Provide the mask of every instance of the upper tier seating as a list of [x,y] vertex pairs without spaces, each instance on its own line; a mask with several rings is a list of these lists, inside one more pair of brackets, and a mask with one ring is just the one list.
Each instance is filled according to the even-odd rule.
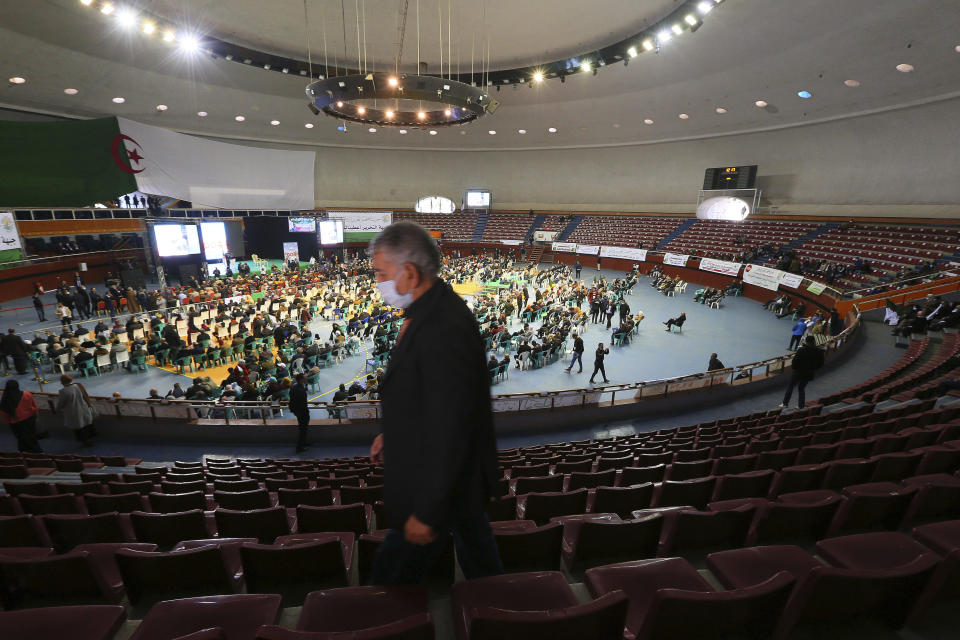
[[643,248],[654,249],[661,240],[678,228],[684,219],[677,217],[602,215],[598,216],[585,216],[568,240],[572,242],[583,244],[608,245],[635,247],[642,242]]
[[482,241],[489,242],[504,240],[523,240],[535,219],[535,215],[529,214],[490,214],[483,232]]
[[[666,246],[665,250],[678,253],[696,255],[733,257],[743,252],[749,247],[760,247],[769,243],[776,247],[787,244],[816,229],[820,224],[816,222],[771,221],[755,219],[748,219],[738,223],[710,220],[697,220]],[[742,242],[738,244],[736,240],[738,236],[742,237]]]
[[451,214],[424,214],[408,212],[396,212],[396,220],[409,220],[417,223],[431,231],[438,231],[442,233],[445,240],[471,240],[477,221],[477,214],[459,212]]

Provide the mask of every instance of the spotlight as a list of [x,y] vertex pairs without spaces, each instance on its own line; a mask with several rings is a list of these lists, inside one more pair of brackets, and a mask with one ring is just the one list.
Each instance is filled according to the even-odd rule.
[[357,114],[362,116],[366,114],[366,110],[365,107],[361,106],[360,105],[357,109]]
[[494,130],[489,130],[488,133],[490,135],[496,135],[497,132]]
[[115,8],[111,3],[105,2],[101,7],[100,11],[105,15],[110,15],[114,12]]
[[312,102],[308,102],[307,104],[308,108],[313,115],[319,115],[320,111]]
[[394,112],[391,110],[387,110],[385,113],[386,118],[391,119],[394,117]]
[[684,18],[684,20],[688,25],[693,26],[697,26],[698,20],[695,15],[691,14],[687,14]]
[[117,104],[122,104],[125,102],[125,98],[117,96],[119,97],[113,97],[112,102],[113,102]]
[[648,118],[649,119],[645,119],[644,122],[646,125],[650,125],[654,124],[654,122],[653,120]]
[[273,126],[278,126],[280,123],[280,121],[278,120],[271,120],[270,123]]
[[632,47],[628,48],[627,53],[631,59],[637,57],[638,53],[638,52],[635,46],[630,46]]
[[421,120],[423,120],[427,117],[426,116],[425,112],[421,111],[420,110],[417,114],[417,118]]
[[400,129],[399,132],[402,136],[403,135],[407,134],[407,130],[405,129]]
[[337,108],[342,108],[344,103],[341,101],[337,101],[336,104]]
[[444,111],[444,115],[447,117],[449,117],[452,115],[452,111],[449,109],[445,109]]
[[430,130],[429,133],[431,135],[437,135],[438,132],[435,130]]
[[207,117],[208,113],[209,112],[203,111],[198,111],[197,114],[200,117]]
[[371,133],[375,133],[377,130],[377,128],[373,127],[371,127],[367,130]]
[[727,109],[723,107],[718,107],[714,110],[719,114],[725,114],[727,113]]
[[681,113],[677,116],[681,119],[684,120],[686,120],[690,118],[689,114],[685,113]]
[[555,133],[557,132],[557,128],[553,127],[549,127],[548,130],[549,133]]
[[24,84],[26,81],[26,79],[22,77],[17,76],[9,78],[9,82],[12,84]]
[[392,76],[388,78],[388,85],[392,87],[394,87],[398,86],[398,78]]
[[808,99],[812,98],[812,93],[806,90],[802,90],[797,93],[798,97],[802,98],[803,99]]
[[164,32],[164,33],[162,38],[164,42],[173,42],[177,36],[173,30],[168,30]]
[[910,64],[903,63],[896,66],[897,71],[904,73],[909,73],[915,70],[914,66]]
[[544,77],[542,73],[541,72],[538,72],[534,73],[533,78],[534,82],[539,83],[543,81]]
[[308,129],[312,129],[314,127],[313,123],[307,123],[303,126]]
[[710,2],[704,0],[697,5],[698,10],[701,14],[705,15],[712,10],[713,6]]
[[123,9],[117,13],[117,20],[120,25],[125,28],[129,28],[135,25],[137,20],[137,15],[132,9]]
[[851,87],[851,88],[860,86],[860,81],[853,79],[849,79],[844,81],[844,83],[847,87]]
[[182,37],[179,45],[181,50],[187,53],[196,53],[200,48],[200,40],[196,35],[190,34]]
[[669,30],[665,29],[660,31],[657,35],[657,39],[660,44],[665,43],[671,40],[672,36]]
[[755,106],[759,108],[764,108],[768,106],[767,102],[763,100],[758,100],[755,102]]
[[68,95],[77,95],[78,91],[77,89],[73,88],[64,88],[64,93]]
[[168,110],[168,106],[164,104],[159,104],[156,106],[156,110],[160,112],[164,112],[164,111]]
[[648,39],[643,40],[642,45],[643,49],[647,51],[650,51],[654,49],[654,44],[652,40],[648,38]]
[[519,129],[518,132],[521,135],[523,135],[527,133],[528,132],[524,129]]
[[245,116],[241,115],[238,115],[234,117],[237,122],[244,122],[245,120]]
[[591,63],[588,61],[584,61],[580,66],[581,70],[585,72],[589,72],[591,69]]
[[142,30],[145,35],[152,35],[156,31],[156,27],[154,23],[150,22],[144,22],[142,26]]
[[683,31],[682,27],[678,24],[673,24],[675,25],[672,25],[671,29],[675,35],[681,35]]
[[80,0],[81,4],[82,4],[85,6],[89,6],[92,4],[92,0]]

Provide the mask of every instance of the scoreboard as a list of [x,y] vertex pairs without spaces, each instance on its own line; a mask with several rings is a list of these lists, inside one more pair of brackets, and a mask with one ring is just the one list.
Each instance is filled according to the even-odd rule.
[[751,189],[755,187],[758,165],[710,168],[705,171],[703,190],[738,189]]

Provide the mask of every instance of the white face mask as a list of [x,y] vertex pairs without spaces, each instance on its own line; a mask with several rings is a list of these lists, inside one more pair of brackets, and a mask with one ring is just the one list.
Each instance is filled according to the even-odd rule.
[[392,307],[407,308],[414,300],[412,293],[400,294],[396,288],[396,284],[394,280],[378,282],[377,287],[385,302]]

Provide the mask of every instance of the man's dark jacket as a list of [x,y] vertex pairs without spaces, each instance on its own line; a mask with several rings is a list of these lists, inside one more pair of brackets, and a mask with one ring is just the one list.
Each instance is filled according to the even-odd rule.
[[798,350],[794,356],[792,362],[792,368],[795,375],[800,378],[810,380],[814,378],[815,371],[821,367],[824,363],[824,355],[822,350],[817,347],[804,344]]
[[309,412],[308,404],[307,391],[303,384],[297,383],[290,388],[289,405],[290,412],[296,415],[301,415]]
[[388,527],[401,529],[411,514],[435,529],[453,522],[457,516],[473,516],[482,514],[499,476],[490,399],[489,375],[484,349],[475,319],[462,299],[444,282],[437,280],[432,287],[407,308],[404,332],[395,347],[380,390],[383,410],[384,498]]

